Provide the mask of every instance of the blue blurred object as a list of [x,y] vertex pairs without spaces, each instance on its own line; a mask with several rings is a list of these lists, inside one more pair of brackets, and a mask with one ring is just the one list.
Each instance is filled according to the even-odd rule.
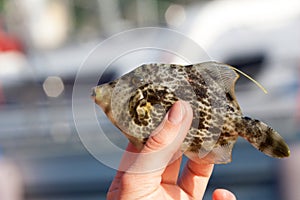
[[1,146],[0,147],[0,159],[2,159],[3,155],[3,150]]

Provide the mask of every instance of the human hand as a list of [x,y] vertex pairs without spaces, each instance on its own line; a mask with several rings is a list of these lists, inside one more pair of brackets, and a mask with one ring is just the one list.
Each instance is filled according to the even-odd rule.
[[[141,151],[138,151],[130,142],[122,158],[119,169],[110,187],[107,197],[108,200],[117,199],[127,200],[140,199],[183,199],[196,199],[194,200],[202,199],[210,177],[213,170],[213,164],[197,163],[189,160],[186,165],[180,178],[178,177],[182,156],[181,157],[180,147],[190,127],[193,113],[189,104],[178,100],[172,107],[166,116],[163,123],[153,132]],[[212,200],[236,200],[235,196],[229,191],[222,189],[216,189],[212,196]]]

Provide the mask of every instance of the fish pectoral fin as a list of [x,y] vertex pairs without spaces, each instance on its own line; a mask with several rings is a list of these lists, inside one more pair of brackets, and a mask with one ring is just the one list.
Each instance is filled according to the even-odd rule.
[[287,157],[290,155],[290,151],[288,146],[281,136],[273,129],[264,123],[258,120],[252,119],[248,117],[241,117],[239,121],[236,125],[237,125],[238,131],[240,136],[244,138],[254,146],[254,147],[262,152],[267,155],[276,158],[282,158]]

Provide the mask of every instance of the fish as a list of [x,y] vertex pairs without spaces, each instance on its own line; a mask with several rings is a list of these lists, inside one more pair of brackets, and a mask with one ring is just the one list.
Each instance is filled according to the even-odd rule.
[[187,65],[170,64],[156,63],[144,64],[117,79],[107,83],[96,86],[92,90],[92,97],[95,103],[99,106],[114,125],[120,129],[120,130],[137,149],[141,149],[146,142],[150,135],[158,126],[162,121],[167,112],[176,101],[181,100],[188,102],[191,106],[193,111],[193,118],[191,126],[181,146],[183,153],[190,159],[209,163],[220,164],[230,163],[232,159],[232,150],[239,136],[246,140],[257,149],[270,157],[279,158],[289,157],[290,153],[289,147],[282,137],[272,128],[260,120],[244,116],[238,103],[235,93],[235,84],[239,77],[236,68],[226,64],[212,61],[202,63]]

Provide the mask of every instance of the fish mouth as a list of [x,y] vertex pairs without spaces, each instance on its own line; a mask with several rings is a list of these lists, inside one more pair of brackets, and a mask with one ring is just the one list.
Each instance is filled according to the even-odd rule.
[[106,107],[110,105],[111,103],[111,97],[112,89],[109,85],[105,84],[106,85],[101,85],[93,87],[91,91],[91,97],[94,101],[94,102],[102,107]]
[[91,90],[91,95],[90,95],[93,100],[97,99],[96,98],[96,87],[93,87]]

